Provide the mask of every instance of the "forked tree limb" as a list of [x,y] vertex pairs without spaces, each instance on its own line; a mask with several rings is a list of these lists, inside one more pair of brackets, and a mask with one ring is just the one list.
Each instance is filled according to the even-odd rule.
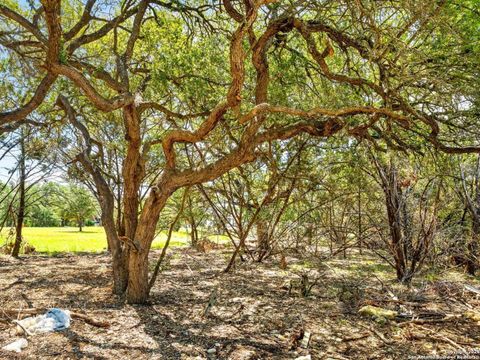
[[265,113],[281,113],[294,116],[308,118],[317,118],[322,116],[333,117],[341,117],[352,116],[361,114],[372,115],[382,115],[400,123],[407,127],[410,122],[409,118],[390,109],[386,108],[377,108],[370,106],[363,106],[349,107],[337,109],[315,108],[307,111],[283,106],[277,106],[266,103],[262,103],[257,105],[244,115],[240,117],[239,122],[241,124],[245,124],[256,116]]
[[81,17],[77,23],[69,30],[62,35],[66,42],[70,40],[78,34],[80,30],[86,26],[92,18],[91,11],[96,1],[97,0],[87,0]]
[[131,104],[134,102],[134,96],[127,92],[124,93],[119,96],[109,99],[103,97],[83,75],[83,74],[73,67],[57,63],[51,65],[51,71],[55,74],[64,76],[71,80],[77,87],[81,89],[95,107],[104,112],[110,112],[121,108]]
[[47,45],[47,39],[43,35],[38,27],[20,14],[15,11],[7,6],[0,3],[0,15],[1,15],[12,20],[29,32],[38,40],[43,44]]
[[24,120],[29,114],[40,106],[44,100],[47,94],[57,78],[57,74],[48,71],[49,65],[58,62],[61,36],[60,15],[60,0],[42,0],[44,14],[49,34],[47,39],[45,39],[38,27],[22,16],[4,5],[0,5],[0,15],[11,19],[19,24],[27,30],[39,40],[42,44],[46,44],[47,48],[45,58],[45,62],[48,72],[37,87],[31,99],[24,105],[14,110],[0,113],[0,126],[10,122]]
[[38,86],[31,99],[24,105],[17,109],[10,111],[0,113],[0,125],[18,121],[22,121],[33,111],[41,105],[46,96],[56,79],[58,75],[47,73],[42,80]]

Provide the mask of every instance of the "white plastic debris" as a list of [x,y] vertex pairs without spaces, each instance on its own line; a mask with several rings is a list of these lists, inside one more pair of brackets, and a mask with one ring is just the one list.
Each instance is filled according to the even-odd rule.
[[44,314],[38,316],[26,318],[22,320],[16,322],[19,326],[17,330],[19,332],[26,331],[28,335],[31,335],[56,331],[60,331],[70,327],[70,321],[71,319],[69,311],[56,308],[52,308]]
[[311,355],[309,354],[305,356],[302,356],[298,357],[294,360],[311,360]]
[[300,346],[305,349],[309,347],[309,345],[311,337],[311,333],[307,331],[305,331],[304,334],[303,338],[302,338]]
[[21,352],[23,348],[24,348],[28,345],[28,341],[24,338],[21,338],[1,348],[4,350],[9,351],[13,351],[19,353]]

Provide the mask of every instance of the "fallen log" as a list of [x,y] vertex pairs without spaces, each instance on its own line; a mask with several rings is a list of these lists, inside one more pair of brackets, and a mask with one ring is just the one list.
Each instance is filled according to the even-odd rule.
[[[20,317],[24,317],[27,315],[37,315],[45,313],[50,309],[47,308],[30,308],[26,309],[4,309],[0,310],[6,315],[20,319]],[[110,327],[110,323],[103,321],[96,320],[84,314],[72,311],[70,311],[70,315],[72,319],[78,319],[83,321],[88,324],[93,326],[102,328],[106,328]]]

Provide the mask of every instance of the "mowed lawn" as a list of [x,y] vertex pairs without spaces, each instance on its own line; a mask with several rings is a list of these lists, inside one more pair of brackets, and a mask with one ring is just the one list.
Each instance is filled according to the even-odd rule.
[[[104,251],[107,247],[106,237],[103,227],[84,227],[82,232],[79,232],[77,227],[51,227],[45,228],[35,227],[25,227],[23,230],[24,239],[30,244],[34,246],[37,252],[48,253],[71,252],[99,252]],[[190,236],[187,232],[181,231],[172,233],[172,238],[170,242],[170,246],[185,246],[189,244]],[[155,239],[152,246],[154,248],[163,248],[167,237],[166,232],[161,232]],[[8,233],[10,229],[4,229],[1,234],[0,247],[5,241]],[[209,238],[214,241],[225,241],[223,236]]]

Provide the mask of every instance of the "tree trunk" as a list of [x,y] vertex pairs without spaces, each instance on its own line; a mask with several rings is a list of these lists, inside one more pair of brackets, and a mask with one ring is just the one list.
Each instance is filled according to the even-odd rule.
[[264,220],[260,220],[256,222],[257,247],[258,255],[258,261],[261,261],[265,255],[268,251],[270,246],[267,226],[266,222]]
[[385,198],[385,203],[390,234],[390,251],[394,260],[395,268],[398,282],[410,282],[411,276],[406,277],[407,265],[407,256],[405,244],[405,234],[402,227],[405,223],[402,219],[406,212],[405,204],[401,187],[398,181],[396,168],[392,163],[388,166],[381,165],[374,159],[377,170],[380,177]]
[[128,269],[129,273],[128,277],[127,298],[127,302],[130,304],[143,304],[147,302],[149,295],[148,266],[148,257],[149,249],[142,249],[139,251],[131,251],[129,258]]
[[25,156],[24,130],[22,129],[20,140],[20,149],[19,172],[19,200],[17,216],[16,231],[15,243],[11,255],[18,258],[22,241],[22,233],[23,225],[25,214],[25,183],[26,179]]
[[197,225],[194,216],[190,216],[191,234],[191,246],[194,247],[197,245],[198,240],[198,236]]
[[472,238],[468,246],[468,258],[467,269],[466,269],[469,274],[474,276],[477,270],[480,266],[479,262],[478,253],[480,234],[480,154],[477,158],[475,177],[474,183],[475,189],[475,196],[472,204],[470,204],[470,209],[472,217]]
[[404,239],[401,227],[400,212],[401,212],[400,205],[400,195],[399,191],[402,191],[397,187],[396,178],[396,173],[393,171],[391,175],[391,182],[385,190],[388,219],[391,238],[391,243],[395,265],[397,278],[399,281],[403,281],[405,275],[406,267],[404,249]]
[[155,236],[156,228],[159,218],[160,213],[164,207],[169,197],[171,196],[175,189],[166,187],[161,191],[152,190],[146,201],[137,224],[137,228],[134,237],[135,240],[133,244],[135,248],[130,250],[128,258],[128,282],[126,298],[129,304],[143,304],[147,302],[149,294],[148,268],[148,255]]
[[470,213],[472,220],[472,239],[468,242],[465,260],[466,271],[471,275],[475,275],[476,270],[479,268],[478,249],[478,242],[480,238],[480,155],[478,155],[474,180],[474,194],[473,199],[468,192],[463,171],[461,171],[461,175],[464,194],[467,206],[466,208]]
[[480,222],[477,220],[480,220],[480,214],[471,220],[473,221],[472,228],[472,237],[471,241],[467,245],[468,252],[467,259],[466,270],[469,275],[475,276],[476,271],[479,267],[478,252],[478,242],[480,238]]
[[128,282],[128,268],[126,262],[126,256],[118,256],[112,258],[113,282],[113,293],[120,296],[124,294],[127,288]]
[[134,242],[138,221],[138,210],[140,201],[139,192],[141,182],[144,175],[144,165],[141,152],[140,122],[138,113],[134,105],[129,105],[123,108],[123,114],[126,131],[126,138],[128,142],[127,154],[123,166],[122,172],[124,184],[123,205],[123,217],[125,229],[125,236]]
[[358,229],[357,227],[358,234],[357,238],[358,240],[359,254],[362,255],[363,251],[363,238],[362,221],[362,217],[361,196],[361,186],[360,181],[358,185],[357,200],[358,220]]
[[[146,235],[143,230],[137,236],[138,226],[138,212],[140,200],[139,191],[141,182],[144,175],[144,162],[141,151],[140,121],[138,112],[134,104],[130,104],[123,108],[123,118],[126,131],[125,135],[128,145],[126,157],[123,164],[122,175],[124,183],[123,202],[123,223],[121,229],[117,229],[117,236],[119,231],[123,231],[127,241],[126,246],[115,261],[117,266],[123,270],[119,273],[119,280],[123,281],[127,279],[126,283],[127,301],[130,303],[145,303],[148,297],[148,253],[155,234],[155,227],[158,220],[158,215],[152,228],[149,227]],[[124,284],[123,283],[113,286],[121,290]],[[114,227],[112,210],[112,226]]]
[[82,232],[83,230],[83,222],[81,219],[78,223],[79,228],[79,232]]
[[[128,265],[127,263],[128,253],[126,250],[122,250],[118,236],[116,230],[108,220],[108,216],[102,216],[104,223],[104,228],[107,238],[108,248],[109,246],[112,259],[113,283],[113,293],[117,295],[123,295],[127,289],[128,277]],[[113,222],[113,215],[110,220]]]

